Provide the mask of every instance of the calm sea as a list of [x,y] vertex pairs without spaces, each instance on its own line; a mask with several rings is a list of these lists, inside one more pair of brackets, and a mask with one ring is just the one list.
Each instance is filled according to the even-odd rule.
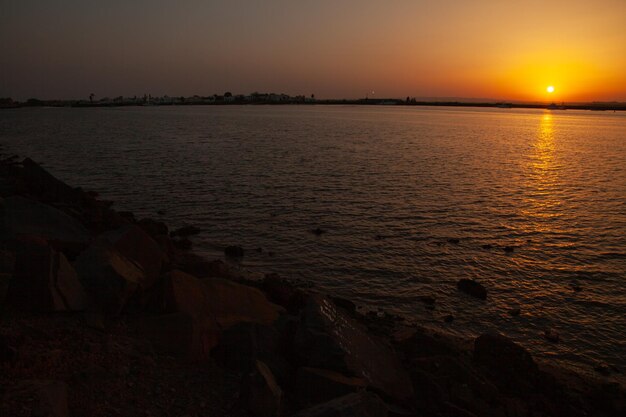
[[[197,251],[219,257],[225,245],[241,244],[247,252],[241,266],[252,273],[273,272],[317,286],[360,303],[366,308],[403,314],[409,322],[438,323],[453,332],[467,335],[496,329],[520,341],[537,354],[584,365],[607,363],[626,370],[626,113],[533,110],[405,107],[279,106],[210,107],[205,106],[72,109],[43,108],[0,111],[0,141],[6,151],[32,157],[69,184],[99,191],[103,197],[115,200],[117,208],[164,220],[174,226],[194,224],[204,231],[193,240]],[[483,283],[490,293],[486,303],[457,292],[459,278],[473,278]],[[563,339],[557,345],[541,337],[545,328],[555,328]],[[428,310],[418,297],[428,295],[436,298],[435,310]],[[515,306],[522,311],[517,318],[507,314]],[[319,227],[327,232],[318,237],[309,231]],[[454,315],[454,322],[443,324],[443,316]],[[513,253],[504,252],[505,245],[514,247]]]

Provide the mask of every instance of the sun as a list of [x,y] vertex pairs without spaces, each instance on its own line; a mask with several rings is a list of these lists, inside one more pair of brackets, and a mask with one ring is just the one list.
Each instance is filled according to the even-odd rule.
[[549,93],[553,93],[555,90],[554,86],[551,85],[547,87],[546,90]]

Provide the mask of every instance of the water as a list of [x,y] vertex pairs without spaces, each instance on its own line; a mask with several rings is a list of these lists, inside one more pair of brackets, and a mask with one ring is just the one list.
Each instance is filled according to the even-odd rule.
[[[214,257],[228,244],[242,244],[247,252],[241,267],[253,272],[277,272],[293,279],[311,282],[329,292],[347,297],[366,307],[399,313],[412,322],[437,323],[463,335],[497,329],[527,345],[535,354],[582,365],[611,364],[626,372],[626,117],[625,113],[563,111],[402,107],[258,106],[210,106],[76,109],[24,109],[0,111],[0,142],[8,150],[34,158],[67,183],[100,191],[103,197],[116,200],[116,207],[167,221],[171,225],[194,224],[205,231],[194,239],[196,250]],[[459,278],[476,278],[490,290],[488,302],[471,299],[455,289]],[[557,328],[563,342],[553,345],[542,338],[544,328]],[[417,297],[428,294],[437,298],[435,310],[427,310]],[[319,226],[328,232],[318,237],[309,231]],[[510,317],[508,310],[520,306],[521,316]],[[454,314],[453,323],[443,324],[443,316]],[[515,246],[514,253],[504,253],[504,246]]]

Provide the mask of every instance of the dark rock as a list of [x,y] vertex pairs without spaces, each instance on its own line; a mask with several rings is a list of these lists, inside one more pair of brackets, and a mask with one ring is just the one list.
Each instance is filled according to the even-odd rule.
[[179,228],[171,232],[171,236],[175,236],[186,237],[190,236],[195,235],[201,232],[201,229],[195,226],[189,225],[187,225]]
[[326,233],[326,231],[318,227],[319,228],[313,229],[310,231],[311,233],[317,235],[315,236],[319,236],[325,233]]
[[458,290],[474,297],[485,300],[487,297],[487,291],[485,287],[481,284],[474,280],[470,279],[464,279],[460,279],[457,283]]
[[158,236],[168,235],[168,228],[166,224],[162,222],[153,220],[153,219],[146,218],[138,221],[137,223],[139,227],[140,227],[147,233],[152,237],[155,238]]
[[244,255],[244,250],[241,246],[231,245],[233,246],[229,246],[224,249],[224,252],[227,257],[237,258],[245,256]]
[[453,322],[454,320],[454,316],[452,315],[446,315],[444,318],[444,322],[449,323]]
[[551,329],[546,329],[544,332],[544,337],[549,341],[553,343],[557,343],[560,341],[560,337],[558,331],[553,328],[549,328]]
[[350,393],[365,389],[368,385],[364,378],[349,377],[333,371],[321,369],[303,367],[298,369],[295,384],[295,400],[298,408],[304,408],[319,404]]
[[513,253],[515,251],[515,247],[511,246],[505,246],[503,249],[504,252],[507,253]]
[[475,362],[488,371],[492,378],[508,387],[512,389],[522,389],[526,391],[534,389],[534,385],[538,377],[538,368],[529,352],[525,349],[508,338],[500,334],[484,334],[476,338],[474,345],[474,358]]
[[283,403],[283,391],[275,380],[274,376],[268,366],[264,363],[260,361],[256,361],[254,370],[247,377],[244,381],[243,394],[243,399],[251,416],[256,417],[275,417],[282,415]]
[[490,244],[485,244],[481,246],[483,249],[488,250],[492,249],[494,247]]
[[28,410],[28,414],[24,415],[54,417],[69,417],[68,396],[68,387],[64,382],[55,380],[27,380],[19,383],[12,389],[6,391],[3,400],[20,401],[23,405],[23,411]]
[[43,242],[32,241],[20,243],[17,252],[14,275],[8,286],[6,300],[6,306],[12,311],[75,311],[84,310],[89,304],[87,294],[79,280],[77,273],[62,253],[56,251]]
[[236,370],[242,372],[248,372],[254,368],[257,360],[260,360],[267,364],[272,369],[279,370],[285,366],[280,357],[281,349],[281,336],[277,330],[273,327],[256,323],[238,323],[229,328],[222,333],[218,344],[211,352],[212,356],[220,363],[229,369]]
[[339,307],[343,309],[352,314],[356,313],[356,305],[351,301],[347,299],[340,297],[331,297],[332,302],[338,307]]
[[140,266],[124,257],[108,242],[101,240],[93,244],[76,259],[74,266],[81,282],[103,311],[113,314],[119,314],[131,298],[140,289],[147,288],[149,283],[143,270]]
[[331,370],[346,374],[364,378],[371,387],[398,401],[406,401],[413,397],[413,393],[409,378],[396,355],[386,344],[371,334],[361,325],[335,306],[328,298],[315,295],[308,298],[303,311],[301,321],[294,339],[295,351],[304,366]]
[[55,208],[20,196],[12,196],[0,200],[0,239],[14,239],[24,235],[40,236],[59,248],[72,247],[84,247],[90,240],[90,235],[84,226],[74,218]]
[[181,250],[189,250],[191,249],[193,245],[191,241],[187,238],[181,238],[177,239],[174,239],[171,241],[174,247]]
[[306,298],[304,292],[290,284],[287,280],[283,279],[277,274],[273,273],[274,274],[266,274],[262,282],[262,289],[271,301],[285,308],[289,312],[296,315],[303,307]]
[[81,192],[74,189],[56,178],[35,162],[31,158],[27,158],[22,161],[22,176],[28,185],[30,192],[40,197],[43,201],[56,202],[65,202],[67,203],[79,201],[81,197]]
[[219,330],[211,320],[201,320],[183,312],[162,315],[142,317],[137,324],[138,333],[152,342],[153,346],[158,352],[180,356],[196,361],[203,361],[209,358],[211,348],[217,343]]
[[128,225],[101,235],[100,238],[105,240],[112,244],[119,253],[128,259],[137,263],[144,271],[148,286],[152,285],[160,275],[162,267],[167,261],[167,257],[156,242],[145,232],[140,227],[133,225]]
[[4,336],[0,334],[0,363],[7,362],[11,361],[17,358],[17,349],[11,345],[8,339]]
[[580,292],[584,289],[580,285],[576,283],[572,283],[571,286],[572,290],[575,292]]
[[460,244],[460,239],[456,238],[450,238],[446,241],[449,243],[457,245]]
[[436,301],[436,298],[432,296],[428,295],[421,295],[416,297],[417,299],[418,300],[423,303],[429,305],[434,305]]
[[460,352],[450,341],[445,339],[443,335],[425,329],[415,328],[405,328],[395,332],[393,336],[395,342],[407,358],[416,358],[440,355],[458,356]]
[[297,413],[292,417],[388,417],[387,405],[375,394],[367,391],[361,391],[361,392],[349,394],[312,407]]
[[135,223],[137,222],[135,216],[133,212],[127,211],[118,211],[117,214],[122,218],[130,222],[131,223]]
[[518,307],[514,308],[513,308],[508,311],[509,315],[514,316],[519,316],[521,312],[521,309]]

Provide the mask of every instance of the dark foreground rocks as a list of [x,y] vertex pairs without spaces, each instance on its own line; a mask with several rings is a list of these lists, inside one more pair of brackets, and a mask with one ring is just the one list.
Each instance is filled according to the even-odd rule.
[[[473,340],[456,339],[432,329],[405,326],[388,315],[360,315],[353,302],[298,288],[276,274],[269,274],[260,282],[241,281],[222,260],[208,261],[183,249],[172,239],[165,224],[147,218],[137,221],[133,213],[119,213],[90,193],[63,184],[30,159],[19,163],[0,163],[0,402],[0,415],[15,416],[151,416],[188,415],[308,417],[355,416],[516,416],[623,416],[626,402],[623,388],[610,378],[592,379],[535,360],[522,346],[497,333],[482,335]],[[485,300],[487,290],[474,280],[460,280],[458,290]],[[232,245],[224,255],[241,258],[244,249]],[[197,231],[189,228],[173,233],[180,236]]]

